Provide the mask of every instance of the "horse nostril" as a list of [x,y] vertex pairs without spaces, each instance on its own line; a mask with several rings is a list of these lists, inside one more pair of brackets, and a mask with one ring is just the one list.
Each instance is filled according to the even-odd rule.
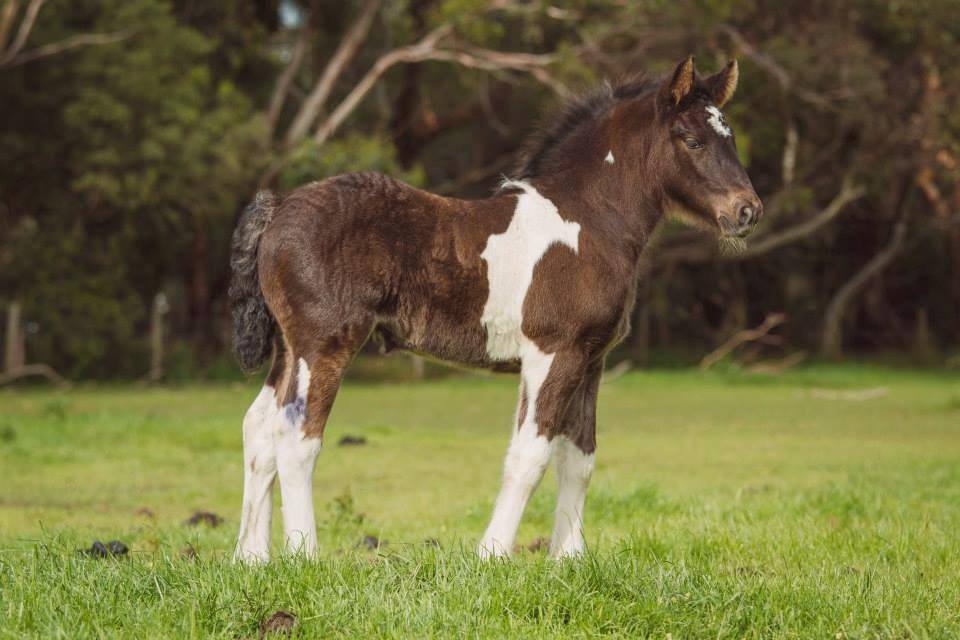
[[749,224],[753,221],[754,217],[754,208],[749,205],[745,205],[740,208],[738,219],[741,226],[745,226]]

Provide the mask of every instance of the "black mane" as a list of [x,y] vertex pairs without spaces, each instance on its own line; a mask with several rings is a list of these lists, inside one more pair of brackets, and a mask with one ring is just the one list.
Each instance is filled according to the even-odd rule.
[[597,89],[585,94],[571,98],[554,110],[525,142],[514,175],[514,179],[521,180],[537,176],[548,153],[583,124],[602,115],[620,101],[637,98],[649,94],[659,86],[659,79],[640,76],[616,85],[606,82]]

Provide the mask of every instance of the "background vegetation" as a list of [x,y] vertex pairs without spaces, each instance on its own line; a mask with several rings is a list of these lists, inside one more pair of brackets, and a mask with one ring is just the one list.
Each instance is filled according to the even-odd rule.
[[439,0],[328,2],[320,0],[4,0],[0,5],[0,303],[22,302],[28,362],[45,362],[70,378],[131,378],[149,369],[149,311],[157,293],[166,295],[167,377],[229,372],[225,301],[228,239],[236,214],[260,186],[282,190],[346,170],[378,169],[442,193],[479,197],[490,193],[542,111],[571,91],[642,71],[662,72],[690,52],[706,72],[737,56],[742,68],[740,91],[728,110],[743,158],[769,212],[751,248],[742,257],[718,256],[711,238],[667,224],[650,254],[630,342],[614,357],[646,363],[667,352],[697,359],[739,330],[757,325],[771,312],[785,312],[778,350],[826,354],[903,352],[916,362],[942,362],[960,346],[960,189],[958,185],[960,4],[952,0],[917,1],[577,0],[571,2]]

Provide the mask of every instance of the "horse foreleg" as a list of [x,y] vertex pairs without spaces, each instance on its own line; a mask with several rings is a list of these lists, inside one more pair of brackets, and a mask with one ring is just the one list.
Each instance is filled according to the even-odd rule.
[[550,552],[554,557],[577,556],[584,551],[583,526],[583,509],[588,486],[592,474],[594,457],[593,453],[587,454],[565,437],[557,437],[556,448],[556,469],[558,490],[554,529],[550,542]]
[[602,360],[591,366],[568,407],[562,426],[562,435],[556,438],[555,451],[556,474],[558,489],[554,528],[550,544],[551,555],[559,557],[580,555],[584,551],[583,525],[583,511],[585,499],[594,464],[596,413],[597,394],[603,367]]
[[552,447],[552,436],[579,381],[583,359],[578,354],[565,352],[554,354],[541,353],[532,343],[526,347],[522,358],[521,395],[517,418],[517,428],[513,434],[504,465],[502,485],[495,504],[493,515],[480,543],[478,551],[482,557],[510,555],[519,524],[528,499],[540,481],[550,458]]

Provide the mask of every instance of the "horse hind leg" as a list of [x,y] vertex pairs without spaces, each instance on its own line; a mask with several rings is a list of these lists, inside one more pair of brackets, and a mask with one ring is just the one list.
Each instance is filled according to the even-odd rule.
[[369,334],[369,328],[346,327],[335,335],[306,345],[294,344],[289,351],[290,373],[284,403],[280,408],[280,416],[274,436],[279,476],[286,547],[290,552],[313,555],[317,548],[315,517],[312,496],[312,477],[315,463],[321,448],[325,425],[343,377],[344,371]]
[[247,411],[243,420],[244,484],[240,526],[234,558],[241,561],[262,562],[268,561],[272,513],[272,490],[277,471],[276,453],[273,437],[274,423],[278,420],[276,384],[283,368],[283,354],[279,353],[275,356],[271,371],[263,387]]

